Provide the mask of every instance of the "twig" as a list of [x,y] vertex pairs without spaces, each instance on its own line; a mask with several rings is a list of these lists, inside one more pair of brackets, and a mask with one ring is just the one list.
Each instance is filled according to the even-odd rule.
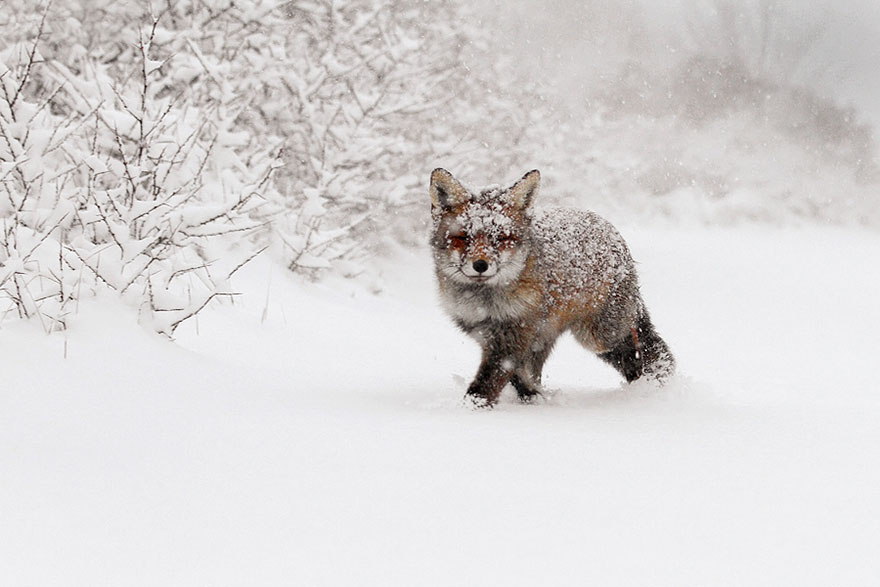
[[172,334],[181,323],[197,314],[206,307],[208,303],[214,299],[215,297],[222,296],[234,297],[242,295],[241,293],[235,293],[231,292],[227,293],[223,292],[216,292],[209,295],[200,306],[183,317],[172,323],[170,327],[170,330]]
[[243,267],[260,254],[269,248],[268,245],[258,250],[240,263],[227,274],[227,279],[231,278],[233,274]]
[[37,47],[42,37],[44,29],[45,22],[52,0],[48,0],[42,14],[36,38],[31,49],[24,73],[18,87],[15,91],[12,98],[9,102],[9,108],[15,121],[15,115],[13,107],[20,96],[29,79],[31,70],[35,62]]

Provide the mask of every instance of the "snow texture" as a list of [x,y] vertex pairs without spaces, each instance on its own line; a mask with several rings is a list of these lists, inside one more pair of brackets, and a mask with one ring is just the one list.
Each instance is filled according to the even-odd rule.
[[501,196],[501,192],[497,190],[490,191],[484,190],[480,192],[480,198],[467,205],[464,212],[460,215],[459,222],[452,225],[473,236],[481,232],[491,239],[498,239],[512,234],[512,218],[504,212],[505,204]]
[[69,331],[47,337],[34,322],[7,321],[0,332],[4,372],[0,401],[0,574],[7,585],[475,584],[650,585],[875,585],[880,578],[876,547],[880,540],[880,427],[872,325],[880,321],[875,295],[880,277],[868,261],[880,257],[880,239],[875,233],[827,229],[787,230],[734,229],[649,231],[620,226],[636,259],[654,318],[679,360],[680,375],[663,388],[621,384],[618,374],[568,339],[562,340],[546,368],[547,399],[522,406],[509,389],[493,411],[470,411],[459,404],[479,359],[477,346],[456,330],[437,306],[430,259],[426,250],[401,252],[384,263],[386,295],[377,298],[346,282],[309,287],[262,257],[235,275],[243,296],[233,305],[213,305],[178,329],[178,346],[146,332],[127,319],[129,310],[112,298],[83,302]]
[[634,272],[628,249],[620,234],[609,222],[592,212],[569,208],[551,208],[536,210],[532,223],[532,233],[538,251],[536,255],[541,261],[547,274],[547,283],[553,284],[566,297],[575,297],[585,290],[598,290],[605,284],[619,283]]

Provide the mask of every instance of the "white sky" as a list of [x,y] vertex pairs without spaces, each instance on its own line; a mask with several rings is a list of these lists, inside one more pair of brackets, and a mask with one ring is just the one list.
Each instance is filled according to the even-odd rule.
[[[533,75],[546,76],[549,83],[562,84],[574,97],[580,89],[600,82],[598,77],[617,62],[622,55],[635,56],[643,60],[663,59],[672,52],[693,45],[694,30],[710,44],[717,36],[711,20],[699,16],[713,14],[714,0],[683,0],[657,1],[643,0],[595,1],[563,0],[485,0],[486,9],[502,13],[505,40],[510,50],[518,55],[522,64],[533,69]],[[770,4],[781,16],[776,38],[793,38],[794,42],[804,32],[818,26],[822,31],[820,39],[796,66],[782,64],[795,82],[808,85],[844,104],[855,106],[863,118],[880,130],[880,3],[876,0],[815,0],[770,2],[766,0],[740,0],[731,3],[745,13],[757,14],[757,5]]]

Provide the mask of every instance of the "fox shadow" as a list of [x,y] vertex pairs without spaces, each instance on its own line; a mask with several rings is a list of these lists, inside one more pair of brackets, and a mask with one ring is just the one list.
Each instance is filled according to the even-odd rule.
[[636,382],[635,384],[621,383],[617,385],[605,387],[575,386],[565,386],[545,388],[540,396],[529,402],[521,402],[515,392],[508,387],[503,394],[498,406],[521,406],[525,409],[529,408],[548,409],[558,408],[593,411],[626,406],[635,406],[658,399],[664,390],[656,386],[643,384]]
[[518,412],[522,413],[530,411],[551,412],[555,410],[578,411],[596,411],[649,408],[661,404],[673,404],[685,398],[699,396],[702,387],[686,376],[675,374],[662,384],[641,379],[631,383],[624,382],[610,386],[561,385],[544,388],[540,396],[526,402],[520,400],[514,388],[508,383],[496,404],[490,408],[476,408],[465,399],[466,381],[459,376],[454,376],[453,390],[447,389],[424,402],[418,402],[421,408],[428,409],[438,408],[456,410]]

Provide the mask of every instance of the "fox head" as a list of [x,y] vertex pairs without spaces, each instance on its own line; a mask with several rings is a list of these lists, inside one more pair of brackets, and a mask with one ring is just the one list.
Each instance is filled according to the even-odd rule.
[[432,249],[439,274],[461,284],[505,285],[516,279],[524,268],[529,251],[528,233],[529,219],[527,212],[533,201],[540,183],[540,173],[536,170],[530,171],[510,187],[490,186],[475,192],[468,190],[446,170],[437,168],[432,172],[430,184],[433,226]]

